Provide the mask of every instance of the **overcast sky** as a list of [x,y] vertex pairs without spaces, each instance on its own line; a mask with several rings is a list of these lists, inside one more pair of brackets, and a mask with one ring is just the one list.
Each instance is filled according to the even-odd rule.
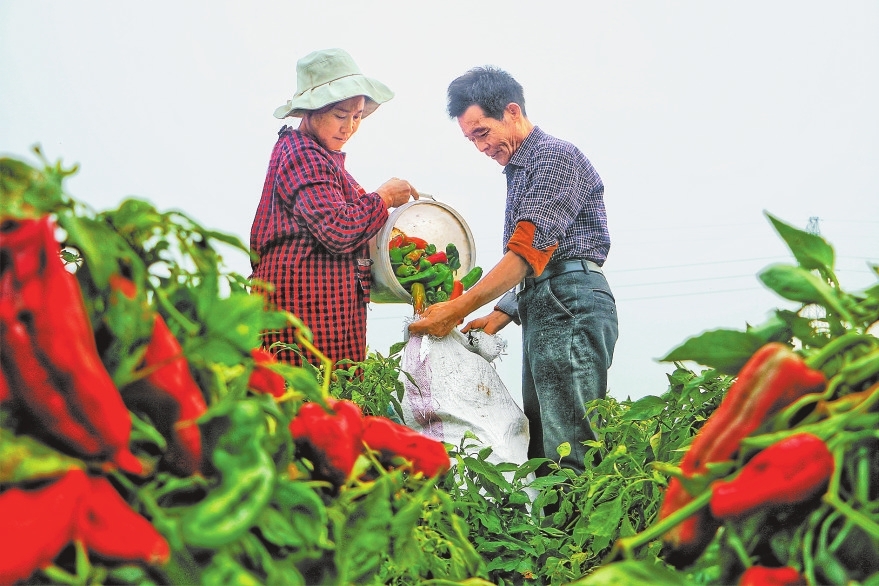
[[[834,245],[842,287],[858,290],[874,283],[866,263],[879,261],[879,4],[873,0],[834,2],[793,1],[472,2],[445,1],[436,9],[414,2],[156,1],[152,2],[3,0],[0,4],[0,153],[34,161],[29,148],[39,142],[50,159],[82,166],[67,186],[72,195],[99,210],[114,208],[129,194],[147,199],[161,209],[180,209],[207,227],[235,234],[246,242],[280,121],[271,112],[295,93],[295,60],[316,49],[342,47],[351,53],[365,74],[385,82],[397,95],[367,120],[346,147],[349,171],[369,190],[395,175],[457,209],[474,233],[477,264],[490,269],[500,258],[505,183],[501,167],[474,149],[444,112],[447,83],[473,66],[491,64],[507,69],[524,85],[528,117],[546,131],[579,145],[603,177],[612,244],[605,270],[619,307],[620,336],[610,374],[610,395],[621,399],[665,392],[672,365],[655,360],[686,339],[707,329],[762,323],[774,307],[790,307],[762,286],[756,275],[770,263],[791,261],[788,251],[763,215],[765,210],[802,229],[816,216],[820,233]],[[372,303],[368,327],[369,347],[383,353],[400,340],[409,305]],[[497,367],[512,396],[520,399],[520,329],[513,324],[501,332],[510,348]],[[231,269],[249,275],[246,256],[235,253],[226,258]]]

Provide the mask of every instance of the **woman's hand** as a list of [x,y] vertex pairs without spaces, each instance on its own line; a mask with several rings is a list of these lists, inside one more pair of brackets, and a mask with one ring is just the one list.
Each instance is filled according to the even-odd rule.
[[419,199],[419,195],[417,191],[408,181],[394,177],[382,184],[376,191],[379,194],[387,208],[397,207],[409,201],[410,197],[415,200]]

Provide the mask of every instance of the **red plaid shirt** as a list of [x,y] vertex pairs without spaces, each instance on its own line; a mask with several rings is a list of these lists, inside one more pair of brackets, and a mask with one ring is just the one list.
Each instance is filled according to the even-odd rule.
[[[299,317],[311,330],[315,347],[334,361],[345,359],[364,361],[366,349],[366,313],[371,278],[368,242],[386,222],[388,214],[378,193],[367,193],[344,168],[345,153],[326,150],[311,138],[285,125],[273,150],[261,197],[251,229],[250,246],[261,258],[252,264],[252,278],[272,283],[276,289],[266,295],[268,302]],[[277,341],[295,345],[293,327],[282,331],[265,333],[264,345],[268,346]],[[278,358],[300,365],[299,357],[293,352],[281,352]],[[316,363],[316,357],[307,354],[308,362]]]

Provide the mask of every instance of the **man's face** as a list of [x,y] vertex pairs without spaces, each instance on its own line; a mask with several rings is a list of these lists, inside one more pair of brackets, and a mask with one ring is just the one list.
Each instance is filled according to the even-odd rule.
[[457,118],[460,127],[465,137],[473,143],[479,151],[485,154],[503,166],[507,165],[525,137],[520,135],[519,129],[520,125],[516,124],[516,120],[519,110],[517,104],[510,104],[504,111],[503,119],[499,120],[486,116],[482,108],[474,103]]

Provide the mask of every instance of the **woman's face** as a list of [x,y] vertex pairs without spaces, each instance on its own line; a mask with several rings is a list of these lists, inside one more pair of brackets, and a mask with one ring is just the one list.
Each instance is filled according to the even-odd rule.
[[334,151],[340,151],[348,140],[355,134],[359,127],[365,104],[365,96],[357,96],[343,101],[331,104],[319,110],[306,114],[299,128],[307,132],[325,148]]

